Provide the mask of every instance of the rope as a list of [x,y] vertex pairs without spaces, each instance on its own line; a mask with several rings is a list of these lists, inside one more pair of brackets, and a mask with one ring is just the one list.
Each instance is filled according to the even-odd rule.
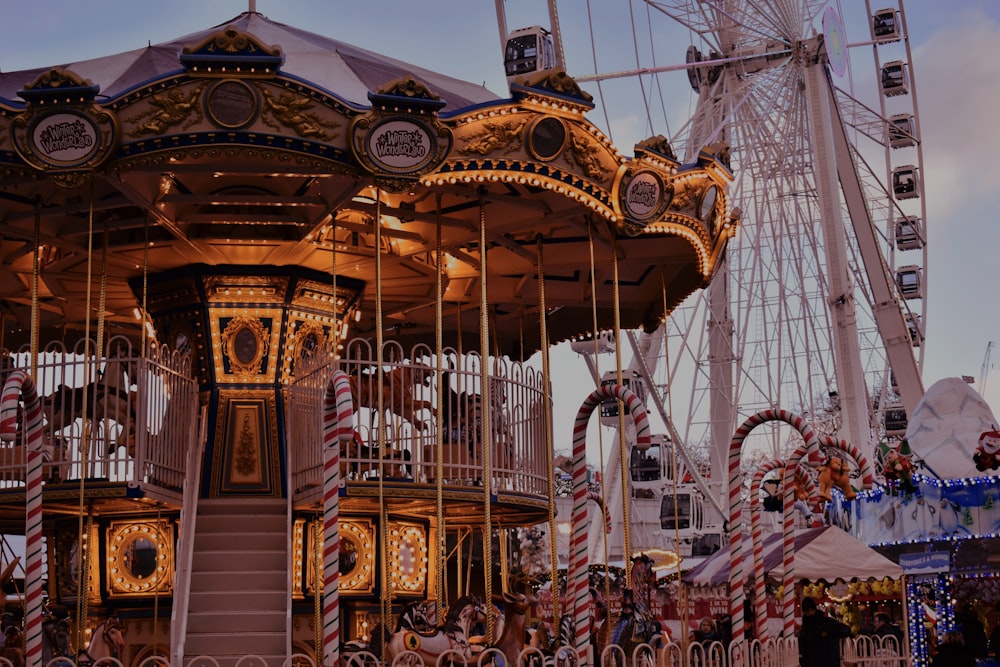
[[[490,430],[491,420],[491,388],[488,375],[489,369],[486,363],[480,363],[480,380],[482,403],[480,431],[483,459],[483,502],[484,506],[483,529],[483,555],[485,578],[485,587],[484,594],[487,604],[492,604],[493,593],[492,532],[492,517],[491,513],[492,497],[492,443]],[[485,190],[480,187],[479,196],[480,212],[479,239],[480,263],[480,348],[484,356],[488,353],[489,345],[487,284],[487,256],[486,211]],[[494,640],[495,622],[491,613],[487,613],[486,636],[491,644]]]
[[551,401],[547,399],[550,395],[551,377],[546,312],[544,258],[544,250],[543,237],[539,234],[536,239],[538,257],[537,262],[539,293],[540,329],[540,340],[542,371],[543,394],[545,398],[542,403],[547,457],[548,500],[548,521],[550,540],[550,564],[552,576],[551,589],[553,623],[556,628],[560,627],[561,612],[560,605],[558,579],[559,565],[556,535],[558,529],[555,505],[556,490],[554,464],[553,419]]
[[384,416],[383,313],[381,271],[381,191],[376,192],[375,239],[375,273],[376,303],[375,324],[376,328],[377,400],[379,412],[377,439],[379,450],[378,477],[378,502],[380,519],[379,532],[380,536],[379,567],[381,584],[380,599],[382,623],[389,627],[391,615],[391,589],[389,578],[387,555],[388,539],[388,517],[385,502],[385,492],[384,485],[386,437]]
[[436,403],[439,407],[438,419],[436,420],[435,465],[435,492],[437,535],[436,584],[435,596],[438,609],[443,609],[445,602],[445,563],[447,551],[447,543],[443,503],[444,449],[444,425],[441,417],[440,408],[444,403],[443,369],[444,365],[443,336],[443,298],[444,294],[443,265],[444,257],[442,241],[441,194],[439,191],[436,195],[436,229],[435,250],[436,272],[435,316],[436,385]]
[[30,377],[37,377],[38,348],[39,346],[40,310],[39,296],[40,290],[40,199],[36,199],[33,235],[33,254],[32,277],[30,348]]
[[[623,544],[625,559],[625,570],[626,588],[632,588],[632,557],[629,500],[628,467],[625,426],[626,422],[622,403],[619,403],[618,417],[619,421],[619,459],[621,479],[621,483],[623,534]],[[617,240],[617,236],[612,234],[613,307],[617,384],[622,385],[621,333],[620,312],[620,291]]]

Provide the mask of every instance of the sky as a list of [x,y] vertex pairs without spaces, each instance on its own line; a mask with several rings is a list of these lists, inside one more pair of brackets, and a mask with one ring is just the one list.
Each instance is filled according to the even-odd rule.
[[[996,258],[1000,247],[1000,226],[994,202],[1000,187],[1000,138],[994,119],[1000,104],[1000,60],[994,56],[1000,39],[1000,3],[995,0],[911,1],[905,4],[923,140],[929,258],[925,275],[928,303],[923,379],[925,388],[942,378],[970,374],[979,388],[988,341],[1000,342],[1000,300]],[[216,25],[244,12],[253,1],[257,10],[269,18],[373,50],[457,77],[482,84],[502,97],[506,95],[495,3],[489,0],[176,0],[165,2],[126,0],[39,0],[33,3],[0,0],[0,13],[6,30],[0,44],[0,70],[7,72],[81,60],[144,47]],[[571,76],[629,69],[633,59],[631,9],[646,12],[641,0],[561,0],[559,16]],[[631,101],[605,120],[598,109],[589,116],[622,149],[651,134],[639,110],[645,106],[633,82],[631,90],[609,82],[604,93]],[[507,28],[550,24],[545,0],[506,0]],[[1000,350],[994,350],[983,394],[996,413],[1000,410]],[[683,63],[685,35],[662,36],[677,42],[658,46],[662,65]],[[868,39],[867,28],[848,21],[846,28],[848,45]],[[687,94],[673,98],[673,104],[694,104],[684,72],[674,74]],[[588,372],[581,360],[570,371],[586,381]],[[860,0],[845,0],[851,11],[864,10]],[[591,42],[599,55],[596,67],[590,50]]]

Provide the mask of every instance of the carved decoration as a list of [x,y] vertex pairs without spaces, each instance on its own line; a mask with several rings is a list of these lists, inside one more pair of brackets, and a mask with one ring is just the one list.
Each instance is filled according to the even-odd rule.
[[127,120],[136,125],[129,135],[132,139],[148,135],[161,135],[169,129],[179,126],[181,132],[204,120],[204,115],[200,99],[205,83],[201,83],[188,93],[180,88],[174,88],[165,93],[152,96],[149,101],[150,108]]
[[667,158],[673,161],[677,161],[677,157],[668,139],[662,135],[659,135],[645,139],[637,144],[637,148],[650,152],[655,153],[660,156]]
[[608,170],[600,162],[600,147],[590,140],[588,136],[582,133],[571,131],[569,147],[573,160],[588,176],[596,180],[600,180],[604,178]]
[[277,130],[283,126],[290,129],[302,138],[313,138],[328,142],[336,138],[337,133],[332,131],[341,126],[339,122],[326,120],[310,110],[315,103],[307,97],[297,95],[290,90],[286,90],[276,95],[269,92],[268,88],[262,85],[257,87],[264,99],[264,107],[260,118],[265,124]]
[[213,34],[194,46],[184,47],[179,58],[180,62],[192,73],[211,76],[226,75],[237,71],[241,77],[272,76],[278,69],[285,59],[279,46],[268,46],[259,41],[253,35],[231,28]]
[[25,162],[36,169],[48,172],[57,184],[67,187],[75,187],[85,182],[91,170],[99,166],[108,158],[118,141],[119,128],[117,115],[93,103],[99,87],[70,71],[56,68],[44,72],[18,94],[27,101],[27,107],[11,121],[9,133],[14,149]]
[[440,100],[440,96],[432,92],[426,85],[421,82],[411,78],[406,77],[394,80],[378,91],[382,95],[403,97],[426,100]]
[[468,137],[461,137],[468,144],[458,150],[463,154],[472,154],[487,155],[495,151],[501,151],[506,154],[521,149],[523,142],[523,129],[528,121],[516,123],[508,121],[499,122],[490,121],[483,123],[483,130]]

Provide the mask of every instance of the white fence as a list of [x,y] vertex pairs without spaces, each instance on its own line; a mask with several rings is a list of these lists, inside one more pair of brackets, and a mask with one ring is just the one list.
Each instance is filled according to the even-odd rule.
[[297,368],[295,381],[286,389],[285,399],[293,488],[296,492],[316,485],[322,480],[321,419],[325,386],[335,366],[349,374],[355,406],[355,441],[342,449],[342,472],[346,480],[364,481],[377,479],[381,467],[384,477],[426,483],[434,482],[440,472],[445,483],[452,485],[482,485],[485,460],[484,437],[490,441],[490,469],[494,490],[545,495],[548,488],[548,452],[544,434],[542,377],[535,369],[507,360],[489,362],[489,427],[484,429],[485,408],[482,392],[481,358],[473,354],[460,355],[449,349],[440,371],[429,348],[420,345],[406,354],[395,342],[384,346],[381,373],[374,350],[364,341],[351,341],[343,358],[334,360],[324,352]]
[[[1,351],[0,384],[16,369],[23,369],[33,376],[43,413],[45,463],[42,471],[49,484],[86,478],[112,482],[150,482],[174,491],[182,488],[186,453],[195,436],[198,397],[196,382],[190,378],[190,358],[154,345],[142,356],[124,336],[110,339],[101,354],[96,354],[96,344],[82,342],[70,350],[55,342],[40,352],[34,368],[28,351]],[[0,446],[0,489],[23,486],[26,463],[22,443],[25,426],[23,422],[14,440]]]

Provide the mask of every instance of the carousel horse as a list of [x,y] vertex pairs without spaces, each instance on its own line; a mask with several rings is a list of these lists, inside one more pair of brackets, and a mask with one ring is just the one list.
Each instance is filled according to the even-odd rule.
[[[406,660],[406,655],[401,660],[407,664],[422,664],[426,667],[437,667],[439,658],[447,653],[454,652],[468,664],[472,662],[473,651],[468,639],[474,625],[485,621],[485,614],[481,602],[473,596],[464,596],[456,601],[449,609],[444,623],[439,627],[434,627],[424,630],[418,628],[415,622],[419,618],[427,618],[426,612],[421,616],[420,612],[410,613],[410,608],[418,606],[411,603],[402,613],[396,630],[387,644],[388,663],[394,663],[397,656],[409,652],[412,658],[419,658],[420,662]],[[434,605],[431,602],[417,604],[425,604]]]
[[97,626],[92,633],[90,642],[86,649],[81,650],[80,655],[86,657],[91,663],[95,663],[105,658],[113,658],[121,660],[126,643],[124,638],[122,624],[115,616],[107,619]]
[[494,646],[504,655],[507,665],[514,666],[518,664],[519,656],[525,647],[526,627],[526,614],[530,607],[536,600],[533,596],[529,596],[522,593],[505,593],[496,600],[504,603],[504,624],[502,633]]
[[[136,392],[132,390],[129,383],[135,376],[134,370],[130,372],[128,363],[111,358],[97,379],[86,386],[74,387],[60,385],[51,393],[41,398],[44,414],[47,421],[45,429],[50,436],[68,427],[78,419],[86,418],[95,423],[115,422],[118,426],[117,435],[108,442],[109,453],[119,446],[127,447],[130,455],[134,455],[136,419]],[[120,369],[119,376],[108,373],[114,368]]]
[[387,445],[384,460],[380,455],[380,448],[377,443],[367,443],[363,435],[355,430],[352,440],[342,445],[341,472],[342,479],[355,479],[371,477],[376,473],[379,461],[382,460],[385,467],[385,476],[405,478],[410,476],[410,466],[411,456],[409,450],[399,450]]
[[[426,409],[435,415],[435,410],[431,401],[416,398],[415,391],[418,386],[428,387],[435,374],[429,366],[419,365],[400,366],[382,374],[382,404],[385,409],[398,415],[421,430],[425,427],[425,422],[416,415],[421,411]],[[364,373],[359,372],[348,375],[355,406],[376,410],[379,410],[379,398],[378,373]]]
[[621,647],[629,663],[636,648],[643,644],[651,644],[655,636],[661,633],[659,625],[644,603],[639,600],[632,589],[625,589],[623,592],[621,612],[612,634],[611,643]]
[[528,647],[536,650],[542,655],[542,660],[538,661],[538,655],[533,652],[526,662],[528,667],[561,667],[574,664],[575,654],[573,647],[574,636],[573,619],[572,614],[563,614],[558,635],[554,630],[552,624],[547,621],[538,621],[534,628],[528,630],[530,637]]

